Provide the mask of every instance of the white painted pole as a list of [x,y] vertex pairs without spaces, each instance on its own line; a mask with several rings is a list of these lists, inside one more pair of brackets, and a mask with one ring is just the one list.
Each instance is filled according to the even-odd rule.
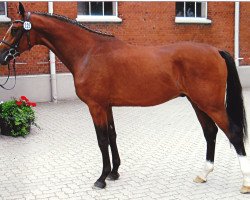
[[[51,50],[49,51],[50,67],[51,84],[51,94],[52,98],[51,100],[56,103],[57,101],[57,89],[56,72],[56,67],[55,60],[56,62],[55,55]],[[51,14],[53,14],[53,2],[48,2],[48,12]]]
[[237,68],[239,65],[239,36],[240,28],[239,30],[240,22],[240,2],[235,2],[235,22],[234,39],[234,49],[235,61]]

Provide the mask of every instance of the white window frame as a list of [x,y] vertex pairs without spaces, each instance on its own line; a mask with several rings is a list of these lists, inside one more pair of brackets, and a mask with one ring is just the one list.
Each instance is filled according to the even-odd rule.
[[5,8],[5,14],[4,15],[0,15],[0,22],[10,22],[11,20],[11,19],[7,17],[7,4],[8,3],[4,2]]
[[[114,8],[115,15],[110,16],[106,15],[107,16],[103,15],[101,16],[99,15],[77,15],[77,16],[76,20],[80,22],[122,22],[122,19],[118,17],[118,2],[116,1],[112,1],[114,5],[113,6],[113,10]],[[104,3],[104,2],[105,1],[101,2]],[[104,5],[103,8],[104,10]],[[90,0],[89,2],[91,2]]]
[[175,19],[175,23],[184,23],[191,24],[195,23],[202,24],[210,24],[213,22],[207,18],[207,9],[208,11],[207,7],[207,5],[208,7],[207,2],[200,2],[205,4],[205,12],[204,10],[205,17],[196,17],[196,7],[197,9],[196,3],[200,1],[196,1],[194,2],[195,4],[195,17],[187,17],[185,16],[186,14],[186,10],[185,5],[186,7],[186,3],[184,0],[184,15],[183,17],[177,17],[176,15]]

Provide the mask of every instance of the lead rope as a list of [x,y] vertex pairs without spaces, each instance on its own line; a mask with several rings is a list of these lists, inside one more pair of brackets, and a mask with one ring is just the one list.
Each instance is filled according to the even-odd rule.
[[3,84],[0,84],[0,87],[4,87],[2,86],[6,85],[7,81],[8,82],[10,75],[10,65],[8,63],[8,76],[6,80]]
[[10,64],[8,64],[8,76],[6,80],[3,84],[0,84],[0,87],[6,90],[12,90],[16,85],[16,73],[15,62],[15,58],[13,61],[13,65],[12,66],[15,79],[15,81],[14,85],[10,88],[6,88],[5,86],[7,83],[10,77],[11,69],[10,68]]

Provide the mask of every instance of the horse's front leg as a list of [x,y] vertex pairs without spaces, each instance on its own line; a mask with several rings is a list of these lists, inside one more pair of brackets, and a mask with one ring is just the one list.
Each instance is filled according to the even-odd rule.
[[93,120],[96,132],[99,147],[102,153],[103,167],[102,173],[99,179],[94,183],[94,187],[97,188],[101,188],[99,189],[105,188],[106,184],[105,180],[108,175],[110,174],[111,170],[111,169],[108,146],[109,146],[108,124],[107,115],[107,109],[104,107],[97,104],[92,104],[94,105],[89,105],[89,109]]
[[109,140],[111,149],[112,157],[113,168],[111,172],[108,177],[109,179],[113,180],[117,180],[119,177],[118,169],[120,165],[120,159],[117,146],[116,139],[117,135],[116,134],[114,122],[112,110],[111,106],[108,110],[108,126]]

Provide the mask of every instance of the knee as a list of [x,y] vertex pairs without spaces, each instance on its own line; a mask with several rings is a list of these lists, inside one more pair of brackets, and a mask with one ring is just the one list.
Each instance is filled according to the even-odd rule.
[[108,133],[106,129],[105,128],[95,127],[96,129],[97,138],[99,147],[102,148],[106,148],[104,147],[108,146],[109,142]]

